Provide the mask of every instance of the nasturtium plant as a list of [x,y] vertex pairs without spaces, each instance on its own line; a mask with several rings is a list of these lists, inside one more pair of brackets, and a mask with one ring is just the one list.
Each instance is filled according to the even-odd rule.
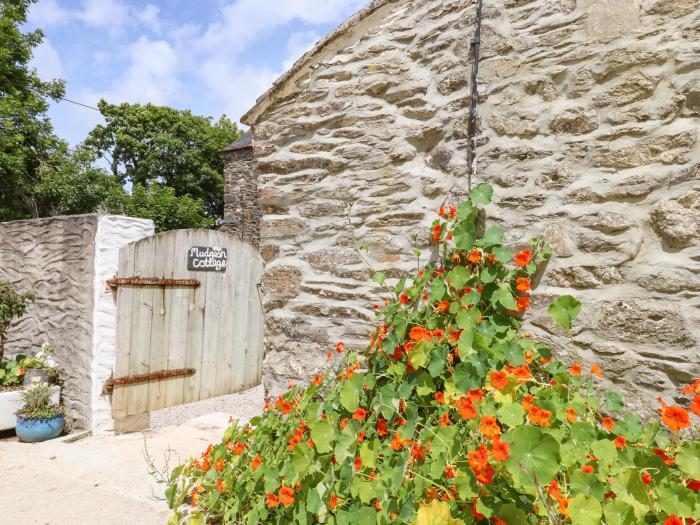
[[[454,208],[441,210],[430,231],[441,257],[416,271],[415,276],[390,286],[384,275],[377,278],[390,296],[377,309],[378,325],[363,351],[348,350],[341,341],[328,355],[344,354],[340,368],[317,374],[307,388],[292,386],[247,425],[231,425],[221,441],[174,470],[166,493],[173,515],[170,523],[295,524],[363,525],[367,524],[590,525],[647,524],[688,525],[700,516],[700,443],[693,435],[693,414],[700,417],[700,379],[682,391],[689,398],[688,407],[660,405],[661,423],[641,421],[635,414],[625,413],[619,394],[600,391],[601,367],[577,363],[567,366],[553,359],[549,348],[521,329],[523,313],[529,309],[533,275],[551,252],[538,238],[516,253],[503,243],[503,231],[481,226],[479,204],[488,204],[493,190],[484,184],[471,191],[471,199]],[[581,308],[577,300],[564,295],[549,309],[555,321],[568,331]]]

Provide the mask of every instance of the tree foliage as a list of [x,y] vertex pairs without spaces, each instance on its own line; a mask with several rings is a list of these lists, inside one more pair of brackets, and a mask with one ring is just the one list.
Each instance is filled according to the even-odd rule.
[[240,136],[236,125],[224,116],[213,124],[211,118],[194,115],[190,112],[151,104],[123,104],[113,105],[101,100],[98,106],[107,124],[97,126],[87,137],[85,145],[92,148],[109,162],[112,174],[123,183],[146,186],[158,182],[173,189],[177,197],[186,196],[203,201],[205,215],[211,219],[221,218],[223,214],[224,183],[222,149]]
[[[346,351],[342,342],[328,355],[347,354],[337,371],[316,375],[308,388],[292,387],[249,424],[229,427],[222,440],[174,470],[166,494],[174,512],[171,523],[284,524],[397,524],[588,525],[681,524],[700,516],[700,442],[692,437],[692,417],[684,407],[661,405],[664,429],[657,423],[642,424],[637,415],[622,412],[619,394],[601,392],[597,382],[603,373],[595,364],[586,372],[578,362],[568,367],[552,358],[549,348],[521,330],[521,314],[529,309],[531,280],[550,252],[538,238],[516,254],[503,244],[503,231],[497,227],[481,232],[477,203],[487,204],[492,190],[482,185],[471,194],[472,200],[442,213],[432,226],[433,239],[439,246],[440,259],[390,287],[381,275],[374,280],[386,286],[387,300],[377,307],[378,325],[365,351]],[[572,297],[559,300],[552,313],[556,322],[568,328],[580,307]],[[688,408],[700,417],[700,379],[683,391],[694,400]]]
[[64,93],[63,81],[42,82],[29,64],[33,49],[43,40],[43,33],[39,30],[23,33],[20,27],[26,20],[28,10],[35,0],[4,0],[0,5],[0,221],[40,215],[40,211],[32,198],[32,187],[40,177],[39,172],[63,144],[54,134],[51,124],[46,114],[48,107],[48,98],[59,99]]
[[0,363],[3,362],[5,346],[7,338],[7,332],[14,321],[24,316],[30,303],[36,299],[36,294],[33,292],[19,292],[13,284],[4,281],[0,281]]
[[[95,128],[83,145],[73,149],[56,135],[47,114],[50,99],[58,100],[65,94],[63,81],[42,82],[29,64],[35,47],[43,41],[42,31],[23,32],[21,27],[26,21],[28,10],[36,0],[4,0],[0,5],[0,221],[49,216],[98,212],[121,213],[154,220],[157,229],[212,227],[223,214],[223,162],[219,151],[240,135],[235,124],[225,117],[213,124],[210,118],[194,116],[190,112],[150,105],[110,105],[103,101],[99,105],[107,124]],[[102,157],[110,163],[111,173],[98,166]],[[125,182],[132,189],[125,192]]]

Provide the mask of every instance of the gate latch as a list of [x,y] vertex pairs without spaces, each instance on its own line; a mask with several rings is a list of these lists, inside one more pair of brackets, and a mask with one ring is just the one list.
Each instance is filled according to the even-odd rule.
[[128,376],[117,378],[111,378],[105,382],[102,391],[103,395],[111,394],[115,386],[122,385],[128,385],[154,381],[158,381],[167,379],[192,376],[196,373],[196,369],[190,368],[185,368],[183,369],[177,369],[160,371],[144,374]]

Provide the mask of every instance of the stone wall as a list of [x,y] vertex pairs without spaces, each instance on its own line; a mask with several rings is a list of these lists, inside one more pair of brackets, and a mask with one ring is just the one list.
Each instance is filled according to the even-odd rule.
[[258,190],[256,164],[252,146],[223,151],[224,159],[225,193],[224,222],[220,229],[258,247],[260,239],[260,228],[261,210],[258,200]]
[[[0,223],[0,279],[14,283],[22,290],[35,290],[38,299],[29,309],[28,314],[10,328],[7,355],[36,353],[42,343],[47,342],[55,348],[63,385],[62,397],[69,413],[79,427],[90,428],[93,420],[94,390],[101,387],[92,367],[108,367],[111,374],[116,341],[112,335],[111,354],[105,357],[104,345],[111,341],[104,331],[105,319],[99,312],[110,307],[104,305],[104,294],[108,294],[107,300],[114,303],[102,277],[112,277],[116,273],[119,247],[135,239],[133,230],[136,225],[136,238],[153,234],[153,222],[139,219],[93,215],[82,215]],[[94,360],[93,337],[97,343],[98,360]],[[111,231],[107,235],[103,228],[111,226]]]
[[[533,331],[571,359],[599,362],[630,399],[638,392],[651,399],[658,392],[675,393],[677,386],[700,374],[700,151],[697,140],[700,109],[699,52],[700,8],[695,0],[493,0],[485,3],[480,78],[479,182],[486,181],[495,186],[495,203],[487,209],[490,221],[505,227],[512,243],[543,233],[556,250],[530,316]],[[325,364],[325,354],[341,338],[351,346],[363,347],[370,329],[372,302],[380,300],[380,290],[368,280],[369,273],[352,249],[355,239],[368,245],[374,267],[396,278],[415,265],[412,246],[423,250],[422,261],[431,256],[427,228],[445,199],[460,199],[466,187],[469,43],[473,33],[474,1],[377,0],[309,53],[243,119],[253,127],[262,207],[261,251],[266,261],[267,352],[264,378],[269,392],[286,387],[286,378],[303,379]],[[563,293],[574,293],[585,305],[575,333],[575,351],[564,349],[562,336],[543,314],[542,306]],[[352,202],[350,213],[354,234],[348,227],[346,208]]]

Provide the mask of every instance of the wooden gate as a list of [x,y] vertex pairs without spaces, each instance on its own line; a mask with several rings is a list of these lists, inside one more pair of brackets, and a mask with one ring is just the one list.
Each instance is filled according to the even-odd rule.
[[128,245],[121,249],[118,275],[109,284],[117,290],[117,354],[114,375],[108,386],[112,393],[112,412],[115,420],[164,408],[236,392],[260,384],[263,358],[263,317],[259,287],[262,271],[262,261],[253,247],[231,235],[211,230],[178,230],[160,234]]

